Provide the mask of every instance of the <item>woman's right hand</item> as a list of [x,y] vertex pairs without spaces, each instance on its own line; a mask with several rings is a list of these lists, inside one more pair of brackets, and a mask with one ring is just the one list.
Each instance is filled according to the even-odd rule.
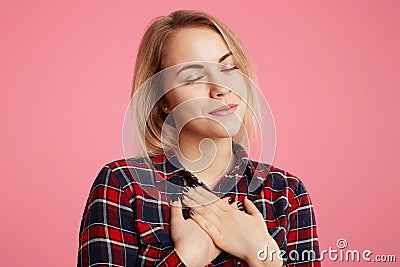
[[175,245],[175,249],[178,255],[185,264],[187,266],[199,266],[203,267],[209,264],[212,260],[216,258],[221,251],[213,242],[209,235],[191,218],[185,220],[182,214],[182,204],[180,198],[178,201],[170,202],[171,214],[171,236]]

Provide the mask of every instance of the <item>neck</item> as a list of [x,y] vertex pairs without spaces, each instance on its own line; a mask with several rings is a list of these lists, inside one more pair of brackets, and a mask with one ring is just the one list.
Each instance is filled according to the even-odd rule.
[[211,188],[223,177],[223,175],[233,168],[234,162],[234,157],[232,149],[232,137],[222,138],[216,138],[212,139],[203,137],[196,135],[190,135],[190,137],[182,131],[179,138],[179,148],[176,152],[178,158],[182,165],[204,183]]

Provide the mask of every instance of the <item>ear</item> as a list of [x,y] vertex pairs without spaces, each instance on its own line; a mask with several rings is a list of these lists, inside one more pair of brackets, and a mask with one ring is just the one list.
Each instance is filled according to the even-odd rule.
[[[160,100],[158,101],[158,105],[161,110],[165,113],[169,113],[170,111],[170,107],[168,102],[166,98],[164,97],[166,96],[162,96]],[[169,109],[166,109],[167,108]]]

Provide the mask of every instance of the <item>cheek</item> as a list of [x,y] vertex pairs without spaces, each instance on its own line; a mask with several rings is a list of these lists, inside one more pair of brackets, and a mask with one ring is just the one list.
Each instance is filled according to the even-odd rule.
[[165,94],[167,100],[171,107],[172,108],[176,107],[178,105],[186,101],[204,97],[202,93],[201,88],[193,88],[196,86],[193,86],[189,88],[176,88],[171,90]]
[[177,93],[177,89],[173,89],[166,93],[165,96],[168,102],[171,109],[173,109],[174,108],[185,100],[186,99],[182,98],[182,94],[178,92]]
[[246,114],[246,112],[250,111],[250,107],[248,106],[246,102],[245,102],[241,99],[240,98],[240,102],[239,102],[241,107],[240,108],[239,113],[238,111],[238,116],[239,116],[241,120],[243,120]]

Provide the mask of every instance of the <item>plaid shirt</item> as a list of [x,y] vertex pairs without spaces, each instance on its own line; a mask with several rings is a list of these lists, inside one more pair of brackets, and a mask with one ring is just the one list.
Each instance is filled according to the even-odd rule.
[[[92,186],[81,221],[79,240],[78,266],[186,266],[177,255],[170,233],[170,210],[169,201],[172,195],[180,193],[180,186],[191,185],[197,182],[197,178],[180,164],[173,149],[164,154],[150,157],[150,161],[143,158],[120,159],[104,166],[100,171]],[[229,196],[241,202],[246,194],[262,214],[269,232],[284,252],[284,264],[288,266],[320,266],[318,241],[314,214],[310,198],[303,183],[294,175],[270,165],[250,160],[245,150],[239,144],[231,143],[236,160],[234,168],[224,176],[212,192],[222,197]],[[248,266],[246,262],[223,251],[207,266]],[[315,252],[315,257],[307,256],[307,251]]]

